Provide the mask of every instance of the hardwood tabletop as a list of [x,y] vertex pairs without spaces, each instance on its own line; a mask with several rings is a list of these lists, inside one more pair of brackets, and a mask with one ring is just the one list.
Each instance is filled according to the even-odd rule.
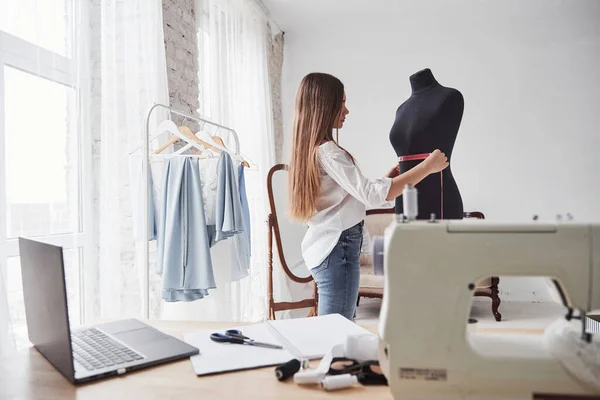
[[[240,398],[253,399],[299,399],[344,398],[349,400],[361,398],[378,399],[392,399],[388,386],[365,386],[357,385],[350,389],[328,392],[317,386],[298,386],[291,379],[286,382],[279,382],[275,377],[273,367],[208,376],[198,377],[194,373],[191,361],[187,359],[126,374],[126,375],[75,386],[68,381],[34,348],[30,347],[0,361],[0,400],[50,399],[57,400],[80,399],[84,400],[91,399],[232,399]],[[184,322],[168,321],[150,321],[149,324],[166,333],[182,339],[182,333],[203,329],[225,329],[229,327],[244,325],[239,323]],[[365,327],[373,332],[377,330],[373,327]],[[318,365],[318,359],[312,365]]]

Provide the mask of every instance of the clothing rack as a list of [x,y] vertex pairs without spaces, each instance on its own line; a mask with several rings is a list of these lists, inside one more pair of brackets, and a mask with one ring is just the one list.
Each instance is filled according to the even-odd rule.
[[[202,127],[208,124],[227,131],[232,134],[235,142],[235,154],[240,155],[238,135],[234,129],[224,126],[203,118],[197,117],[184,113],[164,104],[156,103],[147,111],[145,118],[145,134],[142,146],[143,152],[142,175],[146,177],[143,181],[143,190],[146,195],[142,211],[144,216],[142,229],[144,238],[143,243],[142,263],[143,267],[142,311],[144,319],[149,319],[150,311],[149,297],[150,281],[149,248],[149,236],[148,232],[149,224],[149,200],[151,195],[150,190],[150,175],[149,177],[150,151],[150,118],[154,109],[161,108],[168,110],[170,114],[175,114],[186,118],[190,120],[203,123]],[[130,155],[138,149],[129,153]]]

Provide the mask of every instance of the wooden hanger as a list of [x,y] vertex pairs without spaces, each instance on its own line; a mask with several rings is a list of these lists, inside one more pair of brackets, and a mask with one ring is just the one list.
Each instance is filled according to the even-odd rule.
[[[168,143],[165,144],[158,149],[153,152],[155,154],[159,153],[169,146],[177,141],[179,139],[174,135],[177,131],[177,127],[172,121],[168,120],[164,120],[158,125],[154,131],[154,135],[149,138],[149,143],[162,135],[166,132],[170,132],[173,136]],[[130,155],[143,147],[143,145],[139,145],[129,153]]]
[[[169,132],[173,134],[169,141],[158,148],[152,154],[157,154],[165,150],[166,148],[175,143],[179,140],[185,140],[189,145],[197,148],[202,149],[201,145],[204,144],[197,141],[200,140],[192,134],[195,140],[191,140],[188,133],[181,130],[181,128],[178,129],[174,122],[170,120],[165,120],[158,126],[157,131],[159,135],[165,132]],[[188,127],[189,133],[191,133],[191,129],[190,131]]]
[[[196,147],[201,149],[200,145],[206,148],[213,148],[213,146],[206,142],[196,137],[191,130],[191,129],[186,126],[180,126],[177,130],[177,132],[173,132],[170,128],[169,130],[174,134],[169,141],[154,151],[153,154],[157,154],[161,152],[171,145],[175,143],[180,140],[184,140],[189,144],[185,147]],[[203,150],[199,150],[200,152]]]
[[[217,136],[211,137],[206,133],[206,141],[196,136],[189,127],[183,125],[178,128],[176,126],[172,121],[168,120],[159,125],[159,129],[162,133],[167,131],[173,133],[173,135],[168,142],[156,149],[152,154],[157,154],[165,150],[166,148],[180,140],[185,140],[188,144],[174,154],[180,153],[194,146],[199,149],[194,155],[200,155],[204,150],[208,149],[220,153],[221,151],[225,151],[231,154],[227,149],[222,139]],[[249,168],[250,166],[246,160],[242,160],[242,165]],[[209,141],[214,143],[212,145]]]
[[[208,144],[207,148],[216,152],[219,153],[222,151],[225,151],[229,153],[221,137],[217,136],[210,136],[207,132],[201,131],[204,135],[207,140],[205,141],[199,138],[198,139],[205,143],[209,141],[213,141],[215,145]],[[243,160],[242,165],[249,168],[250,167],[249,163],[245,160]],[[197,155],[202,154],[202,150],[195,153]]]
[[173,135],[169,141],[158,148],[153,152],[153,154],[157,154],[161,152],[171,145],[177,142],[177,141],[181,139],[175,135]]
[[[194,134],[189,127],[185,126],[181,126],[179,129],[182,134],[191,142],[193,141],[204,146],[207,149],[215,149],[216,151],[215,147],[203,140],[199,138],[195,135]],[[198,152],[201,153],[202,151]]]

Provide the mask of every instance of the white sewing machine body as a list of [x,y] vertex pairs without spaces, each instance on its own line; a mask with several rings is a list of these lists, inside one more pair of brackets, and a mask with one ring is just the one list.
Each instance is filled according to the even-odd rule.
[[531,399],[534,393],[577,394],[590,394],[594,392],[568,373],[566,369],[545,350],[542,335],[479,335],[466,331],[473,294],[471,284],[490,276],[529,276],[550,277],[559,282],[569,306],[587,311],[600,309],[600,224],[585,224],[570,222],[547,223],[539,222],[512,224],[462,220],[458,221],[422,221],[394,222],[387,228],[384,238],[385,283],[379,330],[380,334],[379,359],[395,399],[500,399]]

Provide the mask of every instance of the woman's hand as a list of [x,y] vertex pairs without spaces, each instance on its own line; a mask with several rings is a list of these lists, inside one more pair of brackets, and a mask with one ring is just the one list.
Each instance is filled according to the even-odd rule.
[[386,177],[393,178],[399,175],[400,173],[399,169],[399,165],[397,165],[391,169],[386,176]]
[[436,149],[424,161],[413,168],[401,174],[399,172],[392,179],[392,183],[387,195],[386,200],[392,200],[401,195],[406,184],[416,185],[417,184],[430,174],[442,171],[444,169],[449,165],[447,158],[440,150]]
[[429,173],[434,173],[439,172],[445,169],[449,164],[447,158],[444,153],[442,153],[439,149],[435,149],[422,163]]

